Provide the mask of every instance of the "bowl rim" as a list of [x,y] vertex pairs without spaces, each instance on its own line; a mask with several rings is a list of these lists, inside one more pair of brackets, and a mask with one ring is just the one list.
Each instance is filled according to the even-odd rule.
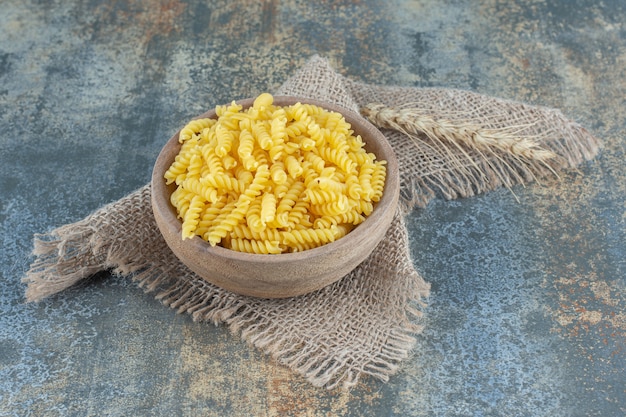
[[[281,264],[285,262],[311,261],[317,257],[342,246],[354,245],[364,239],[371,230],[367,227],[362,227],[376,222],[386,214],[384,208],[396,210],[399,197],[399,178],[398,161],[394,151],[384,135],[372,124],[359,114],[340,105],[300,96],[284,95],[274,95],[274,104],[285,106],[298,103],[317,105],[329,111],[339,112],[351,126],[352,130],[363,137],[367,149],[367,136],[376,136],[379,147],[385,149],[385,157],[376,154],[377,160],[386,159],[386,174],[384,190],[380,200],[374,206],[374,210],[365,219],[346,235],[332,242],[304,251],[275,254],[258,254],[236,251],[218,245],[214,246],[197,235],[184,240],[185,244],[198,250],[198,254],[208,250],[215,256],[235,262],[247,262],[254,261],[266,264]],[[160,208],[160,213],[168,224],[175,224],[179,237],[182,230],[182,223],[177,216],[176,209],[170,202],[171,193],[167,190],[174,184],[166,185],[163,176],[182,146],[178,140],[181,128],[163,146],[156,160],[152,173],[151,184],[153,212]],[[191,119],[210,118],[215,118],[216,113],[214,108]],[[245,108],[251,106],[255,98],[232,100]],[[166,210],[163,204],[168,206]],[[355,127],[354,121],[358,122]]]

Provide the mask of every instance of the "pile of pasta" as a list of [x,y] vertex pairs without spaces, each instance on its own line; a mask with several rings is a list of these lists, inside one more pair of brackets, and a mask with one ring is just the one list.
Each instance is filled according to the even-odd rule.
[[274,105],[273,95],[264,92],[255,99],[252,106],[246,109],[235,103],[216,107],[216,119],[209,118],[192,120],[179,132],[180,151],[164,176],[167,184],[175,183],[178,187],[171,195],[171,201],[182,221],[182,239],[197,235],[210,243],[243,252],[263,254],[275,254],[307,250],[339,239],[366,219],[382,196],[386,172],[384,160],[377,160],[375,154],[366,152],[362,138],[351,130],[351,126],[340,113],[329,111],[314,105],[298,103],[285,107]]

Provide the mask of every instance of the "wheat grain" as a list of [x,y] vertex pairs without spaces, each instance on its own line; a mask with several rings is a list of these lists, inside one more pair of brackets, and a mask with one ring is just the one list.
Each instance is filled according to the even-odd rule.
[[[470,118],[459,115],[459,119],[455,121],[441,117],[437,118],[430,115],[425,110],[414,107],[390,107],[380,104],[369,104],[361,109],[361,113],[378,127],[396,130],[403,133],[418,147],[425,146],[434,147],[445,156],[448,168],[456,171],[458,175],[470,183],[476,183],[477,173],[483,181],[490,182],[489,178],[495,176],[500,184],[505,186],[517,197],[511,188],[512,178],[522,185],[526,182],[521,173],[530,174],[533,180],[539,181],[534,172],[539,164],[558,177],[551,163],[555,162],[558,157],[553,151],[541,147],[533,135],[521,132],[530,130],[531,126],[508,126],[504,128],[485,128],[474,122]],[[423,135],[430,139],[430,143],[424,140]],[[479,167],[479,162],[483,163],[487,166]]]
[[454,143],[463,144],[472,149],[488,152],[501,151],[508,155],[524,160],[546,161],[557,156],[554,152],[541,147],[539,143],[529,137],[518,137],[511,128],[495,129],[484,128],[475,124],[464,122],[455,122],[441,118],[435,118],[414,108],[393,108],[378,104],[370,104],[361,109],[362,114],[379,127],[395,129],[413,134],[424,134],[430,137],[437,137]]

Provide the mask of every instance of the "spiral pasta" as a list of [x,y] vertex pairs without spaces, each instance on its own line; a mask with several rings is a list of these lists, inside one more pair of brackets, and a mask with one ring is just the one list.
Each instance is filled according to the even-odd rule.
[[194,134],[198,134],[202,132],[202,130],[211,126],[215,124],[217,120],[208,118],[198,119],[193,120],[186,125],[179,133],[179,141],[183,142],[187,140],[192,138]]
[[244,129],[240,132],[239,139],[239,145],[237,151],[240,159],[246,170],[250,170],[255,169],[258,165],[252,154],[254,147],[254,138],[249,130]]
[[183,238],[189,238],[195,235],[195,231],[200,220],[200,215],[204,208],[205,203],[203,198],[199,195],[195,195],[191,200],[188,209],[187,209],[183,218],[183,223],[182,232]]
[[245,110],[237,103],[215,107],[217,119],[194,119],[179,132],[180,151],[164,175],[165,183],[177,185],[170,200],[182,222],[182,239],[198,236],[212,244],[248,253],[274,254],[307,250],[335,241],[348,233],[368,216],[382,196],[386,177],[385,161],[377,160],[375,155],[365,151],[362,138],[354,133],[342,115],[313,105],[300,103],[285,107],[275,106],[271,94],[263,93],[255,99],[252,106]]
[[278,254],[283,251],[279,245],[279,241],[248,239],[233,238],[230,240],[230,244],[229,248],[237,251],[249,253],[264,254]]
[[335,228],[325,229],[327,228],[321,228],[319,229],[311,229],[293,230],[289,232],[284,232],[283,243],[286,245],[290,245],[298,251],[309,249],[334,241],[337,235]]

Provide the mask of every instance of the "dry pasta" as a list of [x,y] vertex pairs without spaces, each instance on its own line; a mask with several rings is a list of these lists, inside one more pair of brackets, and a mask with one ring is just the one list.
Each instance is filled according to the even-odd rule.
[[286,107],[275,106],[272,95],[265,93],[258,96],[250,108],[244,109],[234,102],[215,108],[217,119],[193,119],[180,131],[181,150],[164,176],[167,184],[173,183],[177,186],[170,199],[182,222],[182,239],[199,236],[210,243],[238,251],[261,254],[274,254],[307,250],[335,241],[348,233],[368,216],[383,194],[386,171],[386,162],[365,151],[362,138],[353,132],[350,125],[341,114],[312,105],[299,103]]

